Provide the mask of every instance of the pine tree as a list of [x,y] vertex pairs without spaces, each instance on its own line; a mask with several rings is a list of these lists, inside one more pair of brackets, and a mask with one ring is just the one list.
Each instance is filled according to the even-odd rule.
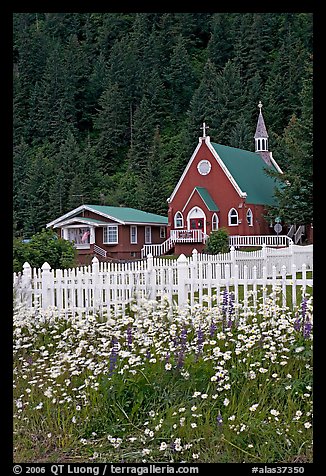
[[218,112],[217,111],[218,98],[217,81],[217,71],[211,60],[208,59],[204,69],[201,81],[191,100],[188,116],[189,139],[191,144],[196,143],[198,139],[198,132],[200,131],[200,127],[204,121],[210,126],[210,134],[213,138],[216,135],[218,126],[217,119]]
[[241,114],[235,124],[231,130],[229,144],[230,146],[246,150],[251,150],[252,148],[253,140],[252,129],[248,123],[244,114]]
[[143,177],[143,193],[141,197],[140,205],[142,210],[163,215],[166,215],[167,211],[166,200],[166,193],[163,173],[162,169],[161,150],[161,140],[159,131],[159,127],[156,127],[152,144],[149,152],[146,166]]
[[230,60],[233,56],[233,43],[231,40],[231,28],[230,30],[231,20],[229,14],[223,13],[215,13],[212,18],[211,23],[211,36],[207,47],[208,53],[208,57],[213,63],[219,72],[224,67],[228,60]]
[[110,83],[102,95],[99,101],[100,109],[97,116],[94,119],[94,126],[99,133],[97,148],[97,153],[100,158],[100,164],[104,173],[115,173],[119,165],[121,158],[120,151],[126,143],[126,134],[130,131],[128,122],[129,120],[129,110],[124,100],[123,92],[117,83]]
[[[70,209],[75,207],[76,201],[76,197],[74,197],[71,188],[75,178],[82,166],[80,158],[80,148],[74,135],[69,131],[65,141],[61,145],[59,150],[55,156],[53,163],[56,170],[56,174],[53,182],[51,198],[50,200],[51,206],[54,209],[59,207],[62,213],[66,213]],[[77,192],[79,194],[78,189]]]
[[313,220],[313,147],[312,106],[312,66],[309,64],[306,68],[308,76],[303,85],[302,91],[300,95],[301,109],[300,117],[293,115],[284,133],[282,140],[283,149],[282,150],[284,166],[284,173],[280,178],[283,183],[283,187],[278,187],[276,194],[279,206],[270,208],[269,213],[271,217],[279,216],[288,224],[310,224]]
[[50,158],[53,154],[53,146],[48,144],[34,149],[33,155],[28,157],[27,166],[27,170],[25,180],[26,184],[25,193],[26,200],[25,202],[24,233],[27,238],[43,228],[53,217],[51,209],[49,205],[50,201],[50,193],[51,187],[56,171]]
[[146,167],[154,129],[156,124],[154,114],[151,109],[149,99],[144,95],[139,106],[136,110],[133,117],[133,136],[132,145],[129,151],[129,167],[137,176],[142,176],[143,172]]
[[14,145],[13,152],[13,216],[14,228],[18,234],[24,229],[26,218],[26,211],[28,200],[28,195],[26,175],[28,173],[29,147],[22,138],[20,144]]
[[177,117],[184,114],[189,106],[194,87],[194,74],[186,46],[186,42],[182,35],[179,35],[172,52],[169,65],[167,69],[166,76],[170,97],[170,102],[172,105],[172,116]]

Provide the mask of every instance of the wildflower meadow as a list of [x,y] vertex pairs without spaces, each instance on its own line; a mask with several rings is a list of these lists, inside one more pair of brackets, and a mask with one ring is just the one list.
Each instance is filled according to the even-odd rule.
[[306,295],[294,310],[277,305],[271,296],[254,308],[235,305],[232,292],[224,290],[211,306],[174,307],[172,311],[167,303],[148,300],[130,306],[116,315],[100,317],[94,314],[80,313],[70,317],[60,317],[54,307],[46,310],[17,308],[14,314],[14,462],[115,462],[119,463],[148,462],[224,462],[312,462],[312,379],[313,305],[312,296]]

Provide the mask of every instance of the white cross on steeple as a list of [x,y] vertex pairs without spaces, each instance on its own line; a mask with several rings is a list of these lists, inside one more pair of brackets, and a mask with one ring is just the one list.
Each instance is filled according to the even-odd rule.
[[208,125],[207,127],[205,122],[203,122],[203,126],[199,128],[202,129],[203,129],[203,136],[205,139],[206,135],[206,129],[209,129],[209,127]]
[[260,100],[258,106],[261,112],[261,109],[263,106],[262,102]]

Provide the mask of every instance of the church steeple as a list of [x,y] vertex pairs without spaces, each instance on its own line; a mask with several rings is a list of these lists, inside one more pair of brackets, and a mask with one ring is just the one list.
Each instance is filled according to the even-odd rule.
[[254,134],[255,141],[255,152],[268,152],[268,135],[262,113],[262,104],[260,100],[258,105],[259,109],[259,114],[255,135]]

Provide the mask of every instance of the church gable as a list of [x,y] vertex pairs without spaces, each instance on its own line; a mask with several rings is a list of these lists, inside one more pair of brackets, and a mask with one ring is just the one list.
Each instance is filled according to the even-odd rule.
[[[171,204],[179,204],[179,207],[184,208],[186,203],[195,189],[198,199],[202,203],[208,200],[210,206],[216,207],[220,199],[220,195],[233,199],[238,200],[247,196],[242,191],[223,163],[211,147],[209,137],[199,138],[199,143],[187,165],[176,187],[168,201]],[[214,202],[214,205],[210,202]]]
[[184,213],[185,209],[197,204],[206,207],[207,211],[216,212],[220,210],[206,188],[202,187],[195,187],[195,188],[191,194],[184,207],[182,210]]

